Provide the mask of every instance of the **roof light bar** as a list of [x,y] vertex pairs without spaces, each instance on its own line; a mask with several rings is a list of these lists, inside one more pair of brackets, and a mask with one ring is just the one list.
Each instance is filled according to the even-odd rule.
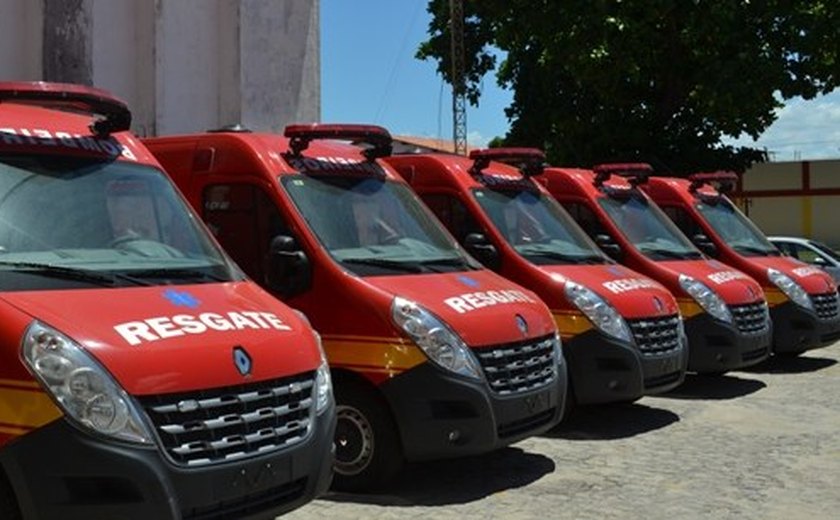
[[475,162],[469,171],[473,175],[478,175],[489,165],[490,161],[496,161],[505,163],[519,168],[524,176],[529,177],[540,174],[544,168],[545,158],[543,151],[535,148],[486,148],[488,149],[474,150],[469,154],[469,158]]
[[0,102],[9,101],[30,104],[63,110],[90,114],[95,118],[89,127],[92,133],[100,137],[107,137],[110,133],[130,130],[132,116],[127,104],[103,89],[73,84],[42,82],[0,82]]
[[653,173],[653,169],[648,163],[610,163],[593,166],[593,170],[595,174],[594,184],[599,187],[608,179],[613,175],[627,177],[632,186],[636,186],[640,184],[644,184]]
[[731,191],[734,187],[738,180],[738,175],[731,171],[719,171],[713,172],[696,173],[688,176],[688,180],[691,181],[689,191],[693,193],[697,191],[701,186],[713,183],[718,183],[718,192],[725,193]]
[[372,125],[348,124],[315,124],[298,124],[285,126],[284,136],[290,139],[289,145],[293,156],[298,156],[308,147],[310,142],[314,140],[342,140],[365,143],[372,147],[364,149],[362,153],[366,159],[370,160],[391,155],[392,149],[392,138],[389,132],[383,127]]

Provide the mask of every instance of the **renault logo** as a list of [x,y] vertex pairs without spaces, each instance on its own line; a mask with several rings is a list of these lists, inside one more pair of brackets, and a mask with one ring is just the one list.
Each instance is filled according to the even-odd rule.
[[516,323],[519,330],[523,336],[527,336],[529,330],[527,321],[521,315],[517,314],[515,317]]
[[250,375],[252,370],[252,362],[251,358],[245,350],[239,346],[233,348],[233,355],[234,365],[242,376],[246,377]]
[[657,311],[658,312],[662,313],[664,310],[664,305],[660,298],[654,295],[653,299],[654,305]]

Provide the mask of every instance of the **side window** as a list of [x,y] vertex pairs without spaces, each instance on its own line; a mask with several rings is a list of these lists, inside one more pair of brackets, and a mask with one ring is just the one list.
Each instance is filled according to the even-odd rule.
[[203,198],[203,206],[204,220],[220,244],[249,277],[261,284],[265,284],[269,245],[272,238],[281,233],[288,233],[287,226],[271,198],[259,187],[248,184],[218,184],[205,187]]
[[816,258],[820,256],[818,253],[807,247],[793,243],[789,243],[788,248],[789,254],[801,261],[806,263],[813,264],[816,262]]
[[792,249],[792,244],[785,242],[775,242],[774,244],[784,255],[789,256],[795,256],[795,252]]
[[585,204],[577,202],[562,202],[563,207],[567,210],[572,217],[584,230],[592,239],[599,234],[609,234],[606,229],[600,221],[595,213]]
[[686,210],[678,206],[662,206],[662,209],[667,215],[687,237],[692,238],[696,235],[701,234],[705,234],[703,230]]
[[423,201],[456,239],[459,243],[463,244],[468,234],[473,233],[484,233],[483,229],[473,217],[462,201],[455,196],[438,194],[421,195]]

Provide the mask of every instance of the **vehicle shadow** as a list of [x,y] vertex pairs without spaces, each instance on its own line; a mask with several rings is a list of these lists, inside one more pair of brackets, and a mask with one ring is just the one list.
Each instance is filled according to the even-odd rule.
[[627,438],[645,433],[665,427],[680,420],[678,415],[670,411],[638,404],[607,404],[594,406],[582,406],[575,409],[573,413],[553,429],[541,436],[545,437],[572,440],[611,440]]
[[722,375],[708,375],[688,374],[682,385],[667,393],[657,396],[668,398],[690,400],[728,400],[754,393],[766,387],[765,383],[759,380],[736,377],[730,374]]
[[526,452],[522,448],[508,447],[485,455],[412,464],[408,465],[394,484],[386,493],[375,495],[331,492],[320,498],[327,501],[392,506],[440,506],[466,503],[482,499],[499,492],[527,485],[554,471],[556,465],[552,459],[541,454]]
[[750,367],[740,370],[747,373],[768,374],[796,374],[813,372],[824,369],[837,364],[837,360],[829,358],[813,357],[802,356],[796,357],[772,356],[765,361],[752,367]]

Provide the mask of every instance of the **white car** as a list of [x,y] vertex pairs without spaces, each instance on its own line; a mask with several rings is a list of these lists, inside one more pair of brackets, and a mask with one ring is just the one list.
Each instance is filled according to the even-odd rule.
[[809,239],[797,237],[777,236],[768,237],[770,242],[787,255],[799,259],[799,260],[822,268],[830,274],[836,281],[840,282],[840,253],[825,244],[821,242]]

